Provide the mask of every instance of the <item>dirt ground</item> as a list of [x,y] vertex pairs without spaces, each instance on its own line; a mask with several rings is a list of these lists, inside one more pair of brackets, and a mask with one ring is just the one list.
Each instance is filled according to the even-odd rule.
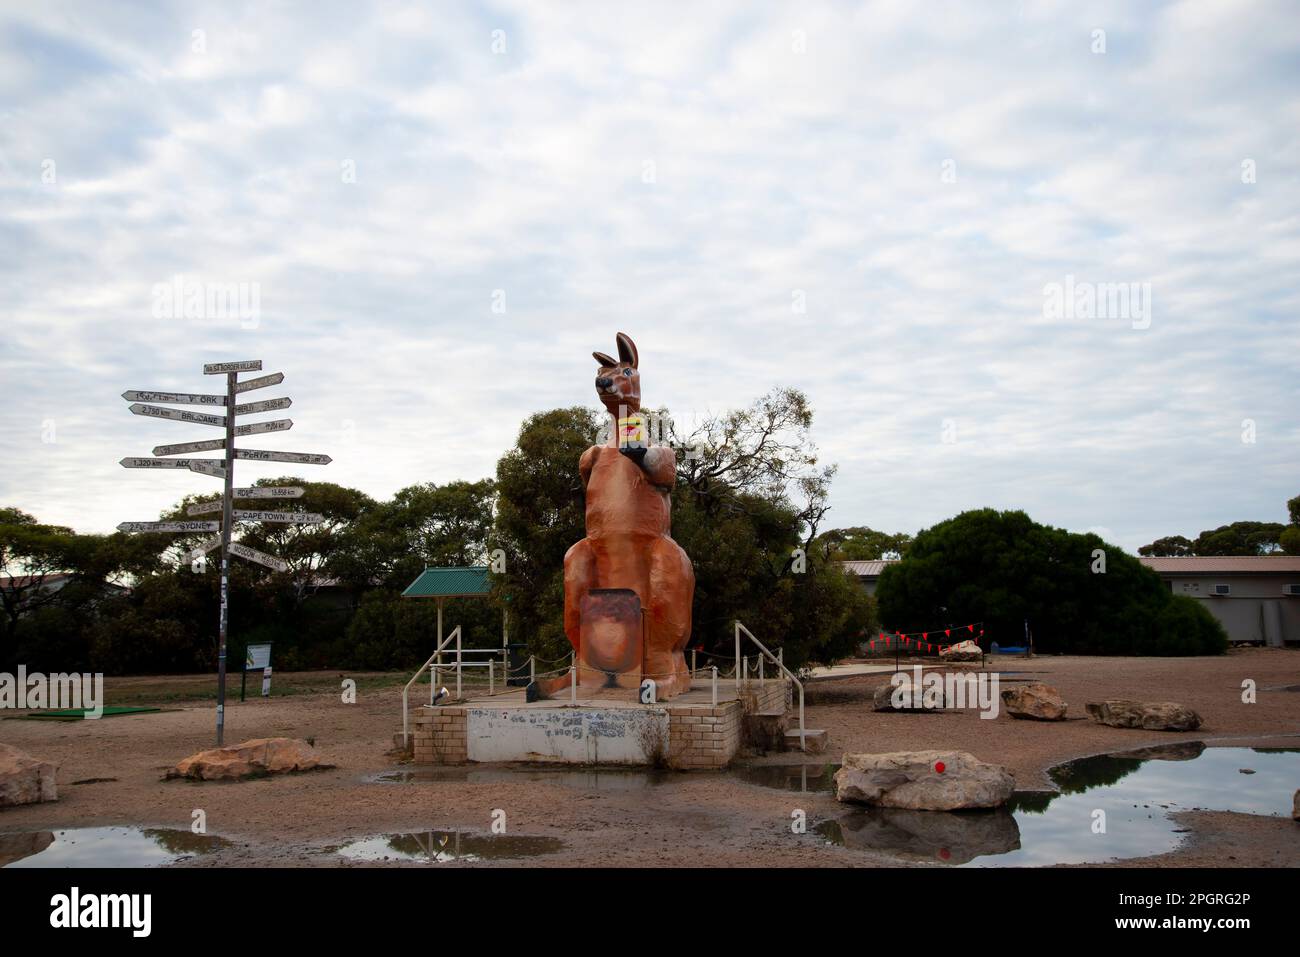
[[[205,811],[208,831],[232,842],[218,851],[189,859],[183,866],[366,866],[336,854],[339,845],[373,835],[457,829],[486,834],[496,810],[504,811],[509,834],[558,837],[562,850],[522,861],[530,866],[875,866],[893,863],[859,849],[831,846],[813,832],[815,824],[845,812],[830,793],[796,793],[752,784],[725,773],[674,773],[592,788],[521,771],[405,784],[375,782],[372,776],[401,766],[390,745],[400,726],[400,677],[357,674],[357,703],[342,703],[340,674],[275,675],[277,695],[238,702],[238,675],[227,711],[226,742],[269,736],[311,737],[333,770],[232,783],[161,781],[164,771],[183,757],[214,744],[212,676],[108,679],[108,704],[158,704],[168,711],[79,722],[1,720],[0,740],[58,765],[59,802],[0,811],[0,832],[128,824],[189,830],[194,809]],[[880,714],[870,711],[870,692],[889,675],[820,679],[808,685],[808,725],[831,734],[826,759],[837,761],[843,752],[957,748],[1008,767],[1021,790],[1051,789],[1046,769],[1071,758],[1188,740],[1249,742],[1300,734],[1300,693],[1280,689],[1300,683],[1300,651],[1243,648],[1220,658],[1174,659],[1050,657],[998,660],[1004,688],[1015,679],[1042,680],[1058,688],[1069,704],[1071,720],[1055,723],[980,718],[976,710],[927,714]],[[1185,842],[1171,854],[1122,862],[1126,866],[1300,866],[1300,823],[1283,818],[1221,812],[1184,812],[1177,816]],[[1201,712],[1205,726],[1192,735],[1100,727],[1084,717],[1084,702],[1119,697],[1177,701]],[[792,834],[791,821],[799,810],[808,816],[808,833]],[[1242,703],[1243,680],[1257,683],[1257,704]],[[758,764],[799,762],[797,753],[756,758]]]

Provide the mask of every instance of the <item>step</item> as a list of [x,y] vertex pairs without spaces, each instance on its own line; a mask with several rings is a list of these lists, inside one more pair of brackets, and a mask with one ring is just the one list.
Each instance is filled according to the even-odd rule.
[[[808,753],[823,753],[828,745],[828,734],[826,730],[807,728],[804,733],[804,742]],[[800,735],[798,727],[788,729],[785,733],[785,744],[787,750],[798,751],[800,746]]]
[[742,724],[745,745],[761,753],[783,750],[786,746],[784,737],[787,731],[788,719],[784,711],[765,712],[750,713],[743,715]]

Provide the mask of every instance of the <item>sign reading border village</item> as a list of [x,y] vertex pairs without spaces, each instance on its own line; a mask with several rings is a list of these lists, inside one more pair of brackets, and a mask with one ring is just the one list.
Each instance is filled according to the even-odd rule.
[[[229,579],[231,555],[283,574],[291,571],[289,562],[231,540],[236,522],[319,524],[327,519],[316,512],[234,509],[234,499],[298,499],[306,494],[303,487],[234,487],[235,460],[325,465],[333,461],[327,454],[235,448],[236,437],[285,431],[293,427],[292,419],[278,419],[235,425],[236,417],[286,409],[293,403],[286,397],[237,404],[237,394],[282,383],[285,375],[279,372],[240,381],[240,373],[262,371],[262,359],[204,363],[204,375],[226,375],[226,395],[148,390],[127,390],[121,394],[135,416],[196,423],[225,429],[225,438],[154,446],[152,456],[125,457],[119,461],[124,468],[150,470],[187,470],[223,480],[221,499],[187,505],[186,515],[219,514],[220,520],[122,522],[117,528],[124,533],[188,533],[220,531],[218,535],[183,553],[198,572],[204,565],[196,560],[213,549],[221,549],[219,623],[218,684],[216,719],[216,746],[223,746],[230,595]],[[163,407],[149,403],[224,407],[228,415],[215,415]],[[223,451],[224,458],[170,457],[209,451]]]
[[234,374],[247,371],[262,371],[262,360],[243,360],[226,362],[205,364],[203,368],[204,374]]

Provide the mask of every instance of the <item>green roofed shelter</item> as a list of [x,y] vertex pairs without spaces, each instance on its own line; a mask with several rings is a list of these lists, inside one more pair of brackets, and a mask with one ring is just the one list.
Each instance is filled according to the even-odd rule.
[[403,593],[402,598],[432,598],[443,599],[453,597],[483,597],[491,592],[487,566],[467,566],[463,567],[428,567]]
[[[437,646],[441,646],[443,638],[443,609],[445,600],[449,598],[487,598],[491,591],[488,566],[459,566],[455,567],[427,567],[402,593],[402,598],[421,599],[435,599],[438,605],[437,624]],[[502,644],[504,648],[508,641],[508,619],[503,611],[503,624]]]

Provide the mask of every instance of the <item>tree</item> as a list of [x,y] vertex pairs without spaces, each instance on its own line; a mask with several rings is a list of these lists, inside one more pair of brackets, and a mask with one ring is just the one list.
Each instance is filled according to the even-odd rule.
[[1191,556],[1194,552],[1193,542],[1183,536],[1176,535],[1158,539],[1154,542],[1139,548],[1138,553],[1143,556],[1168,557]]
[[496,472],[497,512],[489,547],[505,551],[505,574],[493,576],[494,597],[509,609],[513,631],[526,640],[534,653],[550,661],[566,656],[571,649],[563,630],[563,558],[569,547],[585,536],[585,503],[577,465],[581,454],[593,443],[602,421],[588,408],[572,407],[533,414],[522,424],[515,446],[499,459]]
[[400,593],[427,567],[466,566],[486,563],[488,539],[492,530],[495,483],[489,478],[477,482],[455,481],[441,486],[431,483],[412,485],[397,492],[392,500],[367,509],[346,532],[337,556],[329,564],[330,572],[354,584],[360,590],[375,584]]
[[667,421],[669,443],[684,452],[678,459],[678,482],[705,512],[714,516],[741,507],[742,496],[792,506],[805,545],[810,545],[829,509],[828,494],[835,466],[818,467],[818,453],[811,439],[813,412],[804,393],[794,388],[776,388],[754,401],[750,406],[721,415],[709,416],[687,435],[680,435],[665,409],[655,414]]
[[904,533],[891,534],[866,527],[852,527],[841,529],[833,529],[821,534],[820,539],[830,551],[830,556],[836,561],[862,560],[899,559],[905,556],[913,540],[911,535]]
[[1300,554],[1300,495],[1287,501],[1288,525],[1273,522],[1241,521],[1202,531],[1193,542],[1177,535],[1159,539],[1138,549],[1139,554],[1145,556],[1254,556],[1280,553]]
[[1279,539],[1285,527],[1279,523],[1240,521],[1211,530],[1202,531],[1193,545],[1193,554],[1207,556],[1247,556],[1271,554],[1281,550]]
[[1093,534],[1077,534],[1035,523],[1023,512],[985,509],[965,512],[918,534],[905,559],[883,570],[877,591],[881,618],[888,630],[921,631],[982,621],[987,642],[1019,643],[1028,619],[1039,651],[1093,654],[1220,654],[1229,644],[1220,624],[1198,603],[1169,607],[1173,597],[1157,575],[1132,557]]
[[1289,524],[1279,536],[1279,544],[1284,552],[1289,555],[1300,555],[1300,495],[1287,501]]

